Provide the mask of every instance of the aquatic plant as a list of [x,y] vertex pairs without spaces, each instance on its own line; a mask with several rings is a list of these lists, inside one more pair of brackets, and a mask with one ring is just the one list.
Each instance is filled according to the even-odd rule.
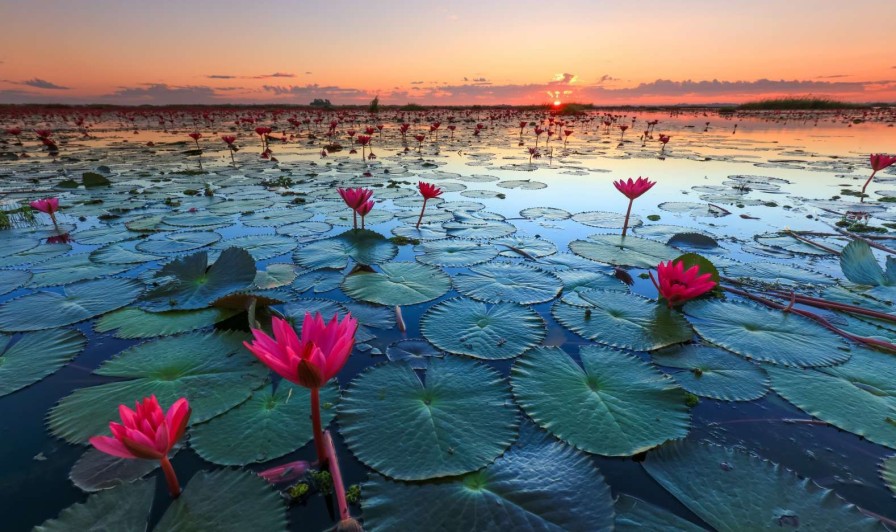
[[871,176],[867,180],[862,188],[861,192],[863,196],[867,187],[873,179],[878,171],[882,170],[896,163],[896,156],[892,156],[885,154],[871,154],[869,157],[872,170]]
[[234,144],[236,140],[236,136],[230,135],[226,135],[221,137],[221,138],[225,143],[230,153],[232,162],[235,166],[234,152],[238,149]]
[[94,436],[88,440],[99,451],[121,458],[159,460],[161,464],[171,497],[177,498],[181,492],[180,486],[174,470],[167,456],[184,434],[192,411],[186,398],[180,398],[164,413],[154,394],[135,404],[135,411],[122,404],[118,407],[122,424],[110,422],[109,427],[113,436]]
[[193,132],[188,135],[188,136],[193,139],[196,145],[197,150],[201,150],[198,141],[202,136],[203,135],[199,132]]
[[630,178],[626,181],[620,180],[613,183],[616,188],[630,200],[625,216],[625,220],[622,231],[622,236],[625,238],[629,222],[632,207],[634,199],[638,198],[653,187],[657,182],[651,182],[648,178],[639,177],[635,182]]
[[30,202],[30,206],[34,209],[49,215],[54,225],[58,230],[58,226],[55,214],[59,209],[59,200],[55,197],[50,197]]
[[649,272],[650,278],[660,295],[667,303],[670,308],[680,305],[685,302],[701,296],[716,287],[717,282],[712,280],[713,274],[709,272],[702,272],[699,265],[693,265],[686,269],[684,261],[678,259],[664,263],[659,263],[656,268],[658,279],[653,277],[653,272]]
[[365,218],[367,214],[371,211],[375,203],[373,200],[369,200],[361,204],[360,204],[356,210],[357,214],[361,216],[361,228],[364,229],[365,227]]
[[415,227],[419,229],[424,213],[428,199],[438,198],[442,193],[441,189],[432,184],[420,181],[418,184],[418,188],[424,200],[418,220]]
[[337,189],[338,192],[347,206],[353,210],[354,225],[354,229],[357,229],[357,219],[358,209],[370,199],[373,193],[372,190],[360,187],[355,188]]
[[273,371],[289,381],[311,389],[311,411],[315,445],[319,463],[326,464],[326,454],[320,416],[320,389],[340,371],[346,362],[354,346],[357,321],[348,312],[341,322],[335,313],[330,322],[325,323],[320,313],[313,315],[306,311],[300,339],[288,321],[276,317],[272,318],[273,339],[260,329],[252,328],[254,339],[252,343],[244,342],[244,346]]

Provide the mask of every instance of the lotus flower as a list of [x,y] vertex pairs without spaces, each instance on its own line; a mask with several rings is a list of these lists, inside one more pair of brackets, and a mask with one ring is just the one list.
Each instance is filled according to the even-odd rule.
[[49,215],[54,225],[58,227],[55,214],[59,209],[59,198],[51,197],[30,202],[30,206],[34,209]]
[[622,237],[626,236],[627,228],[634,199],[638,198],[654,186],[657,182],[651,182],[648,178],[639,177],[636,182],[630,178],[626,181],[620,180],[613,183],[616,188],[626,196],[630,200],[626,214],[624,225],[622,232]]
[[870,162],[873,172],[862,188],[862,200],[864,200],[865,191],[877,172],[886,168],[896,163],[896,156],[892,156],[885,154],[870,154]]
[[97,450],[120,458],[160,460],[171,496],[176,498],[180,493],[180,487],[168,457],[169,452],[184,434],[191,412],[187,399],[179,398],[165,414],[154,395],[136,403],[136,410],[132,410],[123,404],[119,406],[119,413],[122,423],[111,422],[109,426],[113,436],[93,436],[89,441]]
[[199,138],[201,138],[202,134],[198,132],[193,132],[188,135],[188,136],[193,139],[196,144],[197,149],[201,149],[198,143]]
[[254,336],[253,343],[244,342],[245,346],[262,362],[284,378],[311,390],[311,408],[314,437],[319,462],[326,462],[320,414],[319,389],[339,372],[347,360],[354,345],[357,322],[349,312],[340,323],[335,314],[329,323],[325,323],[319,312],[313,317],[306,311],[300,339],[287,321],[274,317],[272,323],[274,339],[260,329],[251,329]]
[[418,143],[418,152],[420,152],[422,147],[422,142],[426,139],[425,135],[421,134],[416,134],[414,137],[415,139]]
[[364,229],[365,225],[365,218],[367,214],[371,211],[375,203],[373,200],[369,200],[359,206],[356,211],[361,218],[361,228]]
[[698,265],[694,265],[685,271],[683,261],[670,261],[666,263],[660,263],[657,267],[657,273],[658,281],[654,278],[653,273],[649,272],[650,278],[660,294],[667,302],[669,309],[673,307],[700,296],[713,289],[717,283],[712,280],[712,273],[701,273]]
[[428,199],[438,198],[442,193],[441,189],[432,184],[420,181],[418,184],[418,188],[424,200],[420,215],[415,228],[419,229]]
[[336,189],[344,201],[353,211],[354,221],[354,228],[357,229],[357,219],[358,209],[370,199],[373,193],[373,191],[369,189],[359,187],[357,188],[350,188],[344,189],[340,188]]
[[52,135],[52,131],[47,129],[41,129],[39,130],[35,130],[35,134],[37,135],[39,139],[47,139]]

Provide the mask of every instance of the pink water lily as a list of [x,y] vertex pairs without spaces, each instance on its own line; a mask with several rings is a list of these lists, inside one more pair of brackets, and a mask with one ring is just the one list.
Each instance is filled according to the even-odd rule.
[[652,188],[656,183],[646,178],[640,177],[635,182],[629,177],[627,181],[621,180],[613,182],[615,187],[629,199],[629,203],[625,218],[624,225],[622,232],[622,237],[626,236],[632,206],[634,200],[642,195]]
[[353,211],[354,223],[354,229],[357,229],[357,220],[358,210],[363,205],[369,201],[373,193],[374,192],[370,189],[359,187],[355,188],[338,188],[337,191],[348,207],[350,207]]
[[872,174],[865,183],[862,189],[862,202],[864,198],[865,191],[867,187],[873,179],[877,172],[886,168],[896,163],[896,156],[892,156],[885,154],[871,154],[869,158],[872,169]]
[[30,206],[34,209],[49,215],[54,225],[58,228],[58,226],[55,214],[59,209],[59,200],[55,197],[51,197],[30,202]]
[[438,198],[442,193],[441,189],[432,184],[419,181],[418,184],[418,188],[424,199],[420,214],[415,228],[419,229],[428,199]]
[[154,395],[137,402],[134,411],[124,405],[119,406],[120,423],[110,422],[109,426],[113,436],[94,436],[88,440],[97,450],[120,458],[160,460],[171,496],[176,498],[180,493],[180,487],[167,455],[184,434],[192,411],[186,398],[179,398],[165,413]]
[[711,273],[701,273],[698,265],[693,265],[685,271],[683,261],[670,261],[666,263],[660,263],[657,267],[657,274],[658,280],[649,272],[650,277],[660,296],[664,298],[670,308],[678,305],[707,293],[715,287],[717,283],[713,281]]
[[300,338],[288,322],[276,317],[272,318],[273,339],[260,329],[252,329],[254,339],[252,343],[244,342],[245,347],[262,362],[285,379],[310,389],[312,422],[318,460],[322,463],[326,462],[320,414],[319,389],[335,376],[345,364],[354,346],[357,321],[348,312],[341,322],[335,314],[329,323],[325,323],[320,313],[313,316],[306,311]]
[[371,211],[375,203],[376,202],[372,200],[370,200],[360,205],[356,211],[361,218],[361,228],[364,229],[365,227],[365,218],[367,214]]

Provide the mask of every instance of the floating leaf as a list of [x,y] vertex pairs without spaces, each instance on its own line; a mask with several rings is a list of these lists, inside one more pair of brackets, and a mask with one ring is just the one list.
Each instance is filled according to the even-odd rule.
[[152,507],[155,483],[152,479],[129,484],[110,490],[103,491],[89,496],[86,502],[72,505],[62,511],[57,518],[51,519],[34,528],[35,532],[60,532],[106,530],[118,532],[146,532],[149,514]]
[[173,261],[167,264],[154,277],[162,284],[148,292],[144,299],[144,307],[151,311],[182,310],[198,309],[207,307],[217,299],[247,287],[254,281],[256,274],[255,260],[242,248],[227,248],[212,265],[208,267],[208,254],[203,251]]
[[21,270],[0,270],[0,295],[4,295],[17,289],[24,285],[32,276],[32,272]]
[[531,350],[516,360],[510,373],[514,396],[525,412],[540,426],[579,449],[607,456],[631,456],[650,449],[669,440],[686,437],[689,429],[689,415],[682,390],[668,377],[631,355],[602,346],[584,346],[580,348],[581,367],[559,347],[542,347]]
[[[191,429],[190,445],[204,460],[223,465],[245,465],[257,462],[265,462],[285,455],[303,446],[313,438],[311,419],[309,415],[310,391],[306,388],[281,380],[275,391],[272,385],[255,391],[248,401],[227,412]],[[321,415],[323,427],[327,426],[335,415],[334,404],[338,397],[338,385],[331,384],[321,389]]]
[[406,361],[409,365],[415,369],[425,369],[427,365],[427,357],[441,357],[445,354],[433,346],[427,341],[423,339],[405,339],[397,342],[389,346],[386,350],[386,355],[389,360],[394,362],[401,361]]
[[[506,453],[485,469],[464,476],[435,483],[408,483],[392,481],[376,475],[362,486],[362,506],[365,526],[377,530],[436,530],[457,531],[486,530],[607,531],[613,529],[613,503],[609,488],[598,470],[586,455],[551,439],[543,432],[533,428],[524,428],[517,443]],[[562,479],[562,482],[546,482],[546,479]]]
[[873,442],[896,450],[896,371],[892,355],[866,349],[854,348],[850,360],[839,366],[826,367],[809,370],[782,368],[767,366],[766,370],[771,378],[771,385],[773,390],[805,412],[839,428],[864,437]]
[[298,245],[294,239],[280,235],[250,235],[223,240],[219,242],[213,247],[213,254],[218,250],[225,250],[232,247],[237,247],[243,249],[249,253],[254,260],[259,261],[270,259],[293,251]]
[[625,494],[620,494],[615,504],[616,513],[614,530],[622,532],[632,531],[653,530],[657,531],[700,532],[706,530],[668,511]]
[[68,329],[56,329],[48,331],[27,333],[14,340],[6,335],[0,335],[0,397],[11,393],[39,381],[61,368],[64,364],[77,356],[85,347],[87,340],[80,332]]
[[756,365],[720,348],[712,347],[702,347],[696,344],[689,344],[680,346],[673,346],[653,353],[653,361],[660,366],[688,370],[671,373],[672,377],[687,391],[699,396],[728,401],[746,401],[758,399],[765,395],[768,389],[769,381],[764,371]]
[[637,295],[623,292],[592,289],[583,289],[566,295],[552,306],[552,313],[557,321],[579,335],[603,344],[639,351],[647,351],[690,340],[693,333],[681,314],[665,306]]
[[569,245],[570,250],[576,254],[588,259],[609,264],[642,268],[654,268],[658,263],[670,260],[681,254],[677,249],[654,241],[643,239],[630,235],[623,237],[616,235],[603,235],[598,234],[589,236],[586,240],[573,240]]
[[423,243],[419,249],[423,251],[423,255],[417,255],[416,259],[421,263],[438,266],[451,267],[465,267],[489,261],[498,255],[498,251],[491,245],[466,240],[454,239],[443,239]]
[[55,292],[39,292],[27,295],[11,300],[0,306],[0,330],[9,331],[33,331],[70,325],[125,306],[134,301],[143,289],[141,284],[132,279],[107,278],[98,280],[81,282],[67,286],[62,294]]
[[560,280],[553,274],[524,265],[516,264],[499,263],[476,266],[469,269],[469,273],[462,273],[453,278],[453,283],[458,292],[477,300],[494,303],[501,302],[514,302],[524,304],[542,303],[554,299],[559,293],[562,287]]
[[505,383],[497,372],[478,362],[453,357],[449,358],[430,358],[424,383],[411,366],[397,362],[374,367],[357,377],[344,395],[339,407],[339,422],[346,444],[359,460],[384,475],[403,480],[418,480],[463,474],[486,466],[503,453],[516,437],[517,412]]
[[360,264],[367,265],[375,265],[390,261],[397,255],[398,251],[396,246],[379,233],[368,230],[349,230],[335,237],[310,243],[296,251],[295,256],[296,262],[305,268],[312,269],[328,268],[341,269],[347,267],[349,258]]
[[882,479],[891,492],[896,496],[896,454],[883,460],[880,471]]
[[453,353],[491,360],[513,358],[541,342],[545,336],[544,322],[538,314],[528,307],[512,303],[502,303],[491,305],[462,298],[444,301],[430,308],[421,318],[420,329],[425,338],[441,349]]
[[855,507],[839,498],[830,490],[820,487],[809,479],[802,479],[778,465],[740,451],[717,446],[686,441],[668,444],[649,454],[643,465],[650,475],[688,508],[714,528],[721,531],[766,530],[788,528],[804,530],[885,530],[879,522],[864,515]]
[[181,397],[187,397],[192,408],[191,423],[200,423],[225,412],[246,400],[269,374],[267,368],[257,363],[241,344],[246,334],[230,332],[202,334],[197,333],[158,339],[129,348],[105,362],[94,372],[98,375],[126,379],[90,387],[80,388],[61,400],[49,413],[49,427],[53,434],[72,443],[84,443],[91,436],[107,432],[109,421],[118,419],[117,409],[120,404],[129,405],[154,393],[165,408]]
[[189,251],[213,244],[221,239],[221,235],[217,233],[209,231],[201,231],[191,232],[187,231],[167,234],[159,238],[149,239],[142,241],[136,245],[136,249],[143,252],[153,254],[172,254],[181,253]]
[[865,241],[854,240],[845,246],[840,255],[840,265],[844,275],[847,279],[856,284],[874,286],[896,284],[896,279],[889,278],[877,261],[872,252],[870,247]]
[[692,301],[684,306],[684,311],[698,334],[708,341],[747,358],[786,366],[805,367],[831,365],[846,361],[850,355],[846,345],[839,336],[802,316],[747,304],[716,300]]
[[393,262],[379,265],[381,273],[375,273],[360,271],[346,276],[342,284],[342,290],[351,298],[389,306],[398,305],[412,305],[432,300],[445,294],[450,288],[450,278],[439,268],[415,263]]
[[327,270],[313,270],[297,276],[291,287],[299,293],[303,293],[312,289],[314,293],[321,293],[333,290],[338,289],[345,276],[341,271]]
[[[578,213],[572,216],[572,220],[587,226],[593,227],[617,229],[621,229],[625,222],[625,215],[620,213],[612,212],[591,211],[587,212]],[[642,220],[637,215],[633,215],[628,219],[629,227],[633,228],[642,224]]]
[[[90,446],[73,466],[69,476],[75,486],[86,492],[94,492],[132,483],[160,467],[160,462],[155,460],[126,459],[113,456],[100,451]],[[181,447],[178,445],[172,452],[176,453]]]
[[118,310],[103,316],[95,323],[94,328],[97,332],[104,333],[113,331],[113,337],[126,339],[147,338],[183,333],[210,326],[234,315],[236,311],[212,308],[192,311],[173,311],[154,313],[147,312],[141,309],[132,307]]

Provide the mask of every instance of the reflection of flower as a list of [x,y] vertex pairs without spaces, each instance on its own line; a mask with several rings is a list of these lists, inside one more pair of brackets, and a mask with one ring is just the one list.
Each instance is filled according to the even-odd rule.
[[124,405],[119,405],[119,413],[122,423],[111,422],[109,426],[113,436],[95,436],[90,438],[90,443],[98,450],[119,458],[160,460],[168,485],[170,494],[176,498],[181,492],[176,476],[168,458],[169,452],[184,434],[191,412],[187,399],[181,397],[170,407],[167,413],[163,412],[154,394],[136,403],[136,410],[132,410]]
[[649,272],[650,278],[661,296],[666,300],[669,307],[673,307],[700,296],[714,288],[717,283],[713,281],[711,273],[701,273],[698,265],[694,265],[685,271],[683,261],[670,261],[666,263],[660,263],[657,267],[657,274],[658,280],[654,278],[653,273]]
[[71,242],[71,237],[69,233],[64,233],[54,236],[48,237],[46,242],[49,244],[62,244]]

